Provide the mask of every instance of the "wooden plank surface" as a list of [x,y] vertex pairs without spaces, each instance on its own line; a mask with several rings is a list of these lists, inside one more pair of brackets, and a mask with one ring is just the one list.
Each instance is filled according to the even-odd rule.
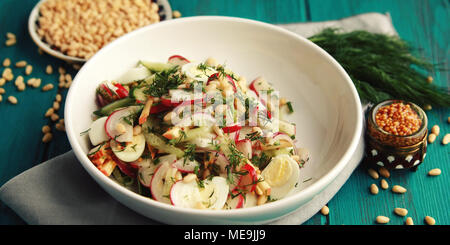
[[[247,18],[272,23],[285,23],[337,19],[367,12],[389,12],[399,35],[421,49],[419,53],[435,62],[449,62],[450,29],[449,2],[444,0],[434,0],[430,1],[412,0],[407,4],[403,1],[382,0],[378,1],[364,0],[286,0],[282,1],[268,0],[224,0],[220,1],[196,0],[170,0],[173,9],[181,12],[183,16],[212,15],[233,16]],[[380,182],[369,178],[363,167],[358,168],[341,190],[329,203],[330,215],[326,217],[318,213],[304,224],[310,225],[374,224],[374,218],[378,215],[385,215],[391,217],[391,224],[403,224],[405,219],[392,214],[393,207],[406,207],[417,224],[423,224],[423,216],[428,215],[433,216],[439,224],[450,224],[450,214],[445,209],[450,197],[448,188],[450,180],[448,176],[450,159],[449,148],[436,143],[431,145],[425,162],[416,173],[409,172],[395,173],[388,179],[389,185],[400,184],[409,189],[405,195],[394,195],[389,191],[382,191],[376,196],[369,195],[368,188],[370,184]],[[42,144],[41,127],[46,124],[55,124],[43,116],[47,108],[51,106],[57,89],[47,92],[27,87],[26,91],[18,93],[12,81],[2,87],[8,91],[0,104],[0,113],[5,116],[0,128],[0,143],[6,147],[0,148],[0,186],[9,179],[41,162],[70,150],[70,146],[64,133],[54,130],[54,140],[49,144]],[[21,7],[17,9],[17,1],[9,0],[1,0],[0,5],[0,61],[8,57],[14,62],[25,59],[34,66],[34,72],[28,77],[41,77],[44,84],[51,81],[57,88],[58,80],[56,68],[65,64],[47,55],[39,55],[36,47],[29,37],[26,26],[28,15],[37,0],[21,0]],[[450,128],[446,121],[450,113],[449,108],[433,110],[427,113],[431,125],[438,123],[441,127],[441,134],[450,132]],[[23,224],[22,220],[7,207],[0,202],[0,224]],[[5,39],[4,33],[9,31],[18,35],[18,44],[12,48],[3,46]],[[449,72],[437,72],[434,76],[435,82],[443,86],[450,87]],[[439,166],[443,171],[442,176],[432,178],[425,175],[428,170]],[[5,101],[8,95],[18,96],[19,105],[10,105]],[[44,74],[46,64],[52,64],[55,71],[53,75]],[[12,68],[15,75],[23,74],[23,68]],[[63,98],[67,91],[62,89]],[[4,70],[0,65],[0,73]]]

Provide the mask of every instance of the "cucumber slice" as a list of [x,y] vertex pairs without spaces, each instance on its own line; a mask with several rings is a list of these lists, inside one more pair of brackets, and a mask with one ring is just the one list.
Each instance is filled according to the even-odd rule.
[[147,96],[144,92],[146,88],[147,87],[141,86],[137,86],[139,87],[134,87],[131,92],[131,96],[137,100],[143,102],[147,101],[148,95]]
[[103,107],[98,110],[93,112],[96,115],[100,117],[107,116],[108,116],[115,110],[119,108],[129,106],[135,104],[135,100],[136,99],[127,97],[113,102]]
[[145,133],[144,131],[144,135],[147,143],[153,147],[157,148],[157,149],[167,153],[173,154],[177,156],[177,158],[180,158],[184,156],[184,151],[172,145],[167,144],[162,138],[157,135],[153,133]]
[[153,72],[159,72],[167,70],[169,70],[175,67],[176,65],[171,64],[167,63],[154,62],[146,61],[140,61],[139,63],[146,67],[148,69]]

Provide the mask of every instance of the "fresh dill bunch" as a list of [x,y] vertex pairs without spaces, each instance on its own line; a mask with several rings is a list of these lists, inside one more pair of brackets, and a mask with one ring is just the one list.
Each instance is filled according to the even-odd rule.
[[426,60],[415,55],[414,50],[410,44],[398,37],[372,33],[365,31],[356,31],[345,33],[340,32],[338,29],[329,28],[308,39],[321,47],[337,60],[350,76],[363,102],[368,102],[377,103],[384,100],[391,99],[400,99],[410,101],[422,106],[429,104],[438,107],[450,107],[450,94],[448,88],[442,88],[433,84],[427,83],[427,76],[426,74],[440,68]]

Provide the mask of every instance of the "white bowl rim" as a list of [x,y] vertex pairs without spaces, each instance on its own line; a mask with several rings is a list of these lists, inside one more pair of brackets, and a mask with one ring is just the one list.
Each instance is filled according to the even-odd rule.
[[[67,55],[62,52],[52,49],[49,44],[45,42],[38,36],[36,28],[36,22],[39,17],[39,9],[42,4],[47,0],[40,0],[33,8],[28,18],[28,31],[30,36],[37,46],[45,52],[59,59],[63,60],[67,62],[76,63],[84,63],[88,60],[81,58]],[[162,2],[158,3],[164,6],[164,12],[166,16],[164,21],[172,19],[172,10],[170,5],[167,0],[155,0]]]
[[116,43],[122,42],[150,29],[160,28],[180,22],[215,21],[235,22],[259,26],[287,35],[304,43],[320,53],[331,63],[337,68],[339,72],[344,78],[350,87],[356,106],[356,122],[355,129],[352,136],[350,145],[342,157],[338,160],[336,165],[323,176],[311,185],[288,197],[259,206],[240,209],[222,210],[202,210],[178,207],[157,201],[134,192],[122,186],[100,172],[90,161],[82,149],[77,139],[78,133],[74,132],[70,124],[73,119],[70,115],[69,111],[72,106],[73,90],[69,89],[66,100],[65,113],[66,123],[66,129],[69,141],[74,150],[75,154],[89,174],[94,175],[96,181],[100,180],[105,184],[119,192],[141,203],[149,204],[168,211],[224,218],[231,215],[259,215],[265,211],[280,208],[280,206],[286,207],[293,204],[306,197],[310,199],[330,184],[334,180],[347,164],[356,150],[358,144],[362,133],[363,120],[362,117],[362,109],[358,93],[351,79],[344,69],[334,58],[321,48],[312,42],[305,38],[292,32],[272,24],[259,21],[236,17],[218,16],[197,16],[193,17],[187,17],[165,21],[144,27],[129,33],[108,44],[99,51],[85,63],[73,80],[72,86],[76,86],[78,83],[77,77],[85,71],[91,62],[96,62],[96,57],[114,47]]

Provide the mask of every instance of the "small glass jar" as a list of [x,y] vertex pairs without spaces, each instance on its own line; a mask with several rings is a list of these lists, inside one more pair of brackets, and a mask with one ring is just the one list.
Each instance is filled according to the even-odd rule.
[[[387,100],[373,106],[369,111],[367,115],[367,126],[365,138],[366,139],[365,158],[365,162],[371,165],[375,165],[389,169],[412,169],[414,172],[423,161],[426,155],[428,129],[427,131],[427,117],[425,112],[418,106],[413,103],[400,100]],[[378,111],[383,107],[388,106],[395,103],[401,103],[408,106],[416,113],[418,118],[420,121],[420,125],[417,130],[408,135],[398,135],[387,131],[377,124],[376,117]]]

